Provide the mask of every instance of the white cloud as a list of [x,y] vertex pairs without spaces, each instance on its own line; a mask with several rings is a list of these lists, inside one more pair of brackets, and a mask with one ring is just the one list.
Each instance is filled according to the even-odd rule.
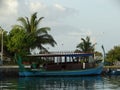
[[54,7],[62,11],[65,11],[66,9],[66,8],[58,4],[55,4]]
[[18,5],[17,0],[7,0],[7,3],[6,3],[8,6],[9,12],[11,12],[15,14],[17,13],[17,9]]
[[18,3],[17,0],[4,0],[0,1],[2,2],[0,5],[2,5],[2,7],[0,9],[0,13],[3,17],[5,15],[6,16],[10,15],[17,14]]
[[63,16],[65,18],[69,16],[74,15],[76,12],[76,10],[71,8],[68,8],[63,6],[58,3],[56,4],[54,3],[49,5],[46,3],[44,3],[40,1],[29,1],[31,2],[28,1],[24,3],[28,3],[26,4],[28,5],[30,12],[34,13],[32,12],[39,12],[41,16],[45,16],[43,17],[48,18],[46,19],[50,21],[50,22],[54,20],[54,21],[63,19]]
[[16,20],[18,13],[18,0],[0,0],[0,24],[3,29],[8,29],[6,30],[10,29],[11,25],[13,25],[16,21]]
[[45,8],[46,7],[45,4],[42,3],[37,1],[35,2],[30,2],[30,10],[33,12],[35,12]]

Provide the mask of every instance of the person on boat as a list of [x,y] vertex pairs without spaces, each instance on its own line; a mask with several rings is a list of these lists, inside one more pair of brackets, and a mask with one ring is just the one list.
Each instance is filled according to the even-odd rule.
[[35,62],[32,62],[31,67],[31,69],[36,69],[37,66]]

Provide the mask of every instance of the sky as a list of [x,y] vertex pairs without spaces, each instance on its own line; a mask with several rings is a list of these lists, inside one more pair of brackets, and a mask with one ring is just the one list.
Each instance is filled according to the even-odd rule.
[[93,43],[97,43],[95,48],[97,51],[101,51],[101,45],[103,45],[106,51],[108,51],[117,45],[120,45],[120,1],[118,0],[0,0],[0,26],[5,30],[9,32],[14,24],[21,24],[17,21],[18,17],[29,17],[35,12],[37,12],[38,19],[40,17],[46,17],[40,22],[40,27],[42,27],[46,26],[51,28],[51,31],[49,32],[53,37],[56,40],[57,44],[54,48],[48,45],[45,47],[47,48],[51,51],[71,51],[75,50],[77,45],[81,42],[81,38],[85,38],[86,36],[90,36],[92,44]]

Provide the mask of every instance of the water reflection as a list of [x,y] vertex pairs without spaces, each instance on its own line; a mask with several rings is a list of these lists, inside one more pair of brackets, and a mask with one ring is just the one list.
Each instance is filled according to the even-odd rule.
[[16,78],[0,78],[0,90],[120,90],[120,76],[108,76],[104,77],[98,76],[88,76],[82,77],[84,76],[80,77],[82,76],[78,77],[30,77],[18,78],[20,77]]
[[27,90],[25,89],[34,90],[81,90],[79,89],[84,90],[96,90],[96,88],[101,88],[100,89],[102,88],[98,86],[99,87],[96,87],[97,85],[97,83],[101,83],[102,79],[100,76],[94,76],[90,77],[86,76],[87,77],[66,77],[68,78],[64,77],[47,77],[49,78],[44,77],[40,78],[36,77],[38,78],[33,77],[29,78],[19,78],[19,88],[23,87],[22,88],[22,90]]
[[[112,75],[114,76],[108,76],[104,78],[105,84],[107,87],[108,85],[110,89],[111,88],[113,90],[120,90],[120,76],[118,75],[119,76]],[[106,80],[105,81],[105,79],[106,79]],[[109,83],[108,84],[108,82],[109,82]]]
[[0,80],[0,90],[17,90],[18,83],[17,85],[18,82],[18,79],[16,78],[5,78],[1,77]]

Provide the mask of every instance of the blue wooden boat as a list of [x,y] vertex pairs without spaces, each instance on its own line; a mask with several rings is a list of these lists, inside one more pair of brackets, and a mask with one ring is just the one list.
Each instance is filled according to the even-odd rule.
[[25,68],[25,66],[26,65],[22,64],[22,58],[19,56],[17,56],[19,68],[19,76],[26,76],[24,77],[33,76],[72,76],[89,75],[98,75],[102,73],[103,67],[103,61],[102,61],[98,63],[96,63],[96,61],[92,58],[94,58],[94,54],[92,53],[50,53],[48,54],[31,55],[28,55],[28,57],[33,58],[39,57],[40,61],[41,60],[45,59],[44,60],[48,62],[41,65],[42,64],[38,64],[38,65],[34,62],[31,67],[32,68]]

